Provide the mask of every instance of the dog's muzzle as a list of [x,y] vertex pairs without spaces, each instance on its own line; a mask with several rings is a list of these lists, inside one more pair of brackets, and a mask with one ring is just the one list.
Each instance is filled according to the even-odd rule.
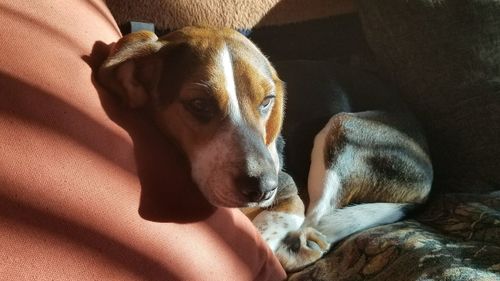
[[274,161],[271,156],[270,152],[262,140],[263,139],[256,134],[251,136],[252,132],[247,131],[241,148],[243,151],[242,155],[246,155],[241,166],[244,167],[234,179],[235,185],[248,203],[256,203],[263,202],[270,199],[274,195],[278,185],[278,176],[276,170]]

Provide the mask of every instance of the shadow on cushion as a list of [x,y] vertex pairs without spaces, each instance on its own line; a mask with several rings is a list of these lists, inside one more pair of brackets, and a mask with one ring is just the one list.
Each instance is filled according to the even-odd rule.
[[436,187],[450,191],[470,192],[473,185],[474,191],[488,191],[500,188],[500,51],[500,5],[499,1],[459,0],[422,0],[414,1],[392,0],[362,0],[360,4],[360,12],[367,39],[378,61],[399,87],[405,99],[424,124],[429,140],[435,171]]

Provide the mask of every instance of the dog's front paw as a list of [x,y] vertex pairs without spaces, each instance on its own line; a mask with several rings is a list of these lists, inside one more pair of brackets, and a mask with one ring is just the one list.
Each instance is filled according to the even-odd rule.
[[330,245],[325,236],[315,229],[313,228],[307,227],[297,231],[291,232],[284,238],[276,251],[276,255],[284,268],[288,272],[292,272],[297,271],[313,263],[321,258],[329,249]]

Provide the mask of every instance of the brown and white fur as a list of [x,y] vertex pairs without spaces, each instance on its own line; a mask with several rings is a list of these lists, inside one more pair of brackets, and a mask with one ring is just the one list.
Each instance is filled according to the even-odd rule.
[[[254,220],[268,242],[275,249],[290,230],[298,229],[304,219],[304,206],[290,177],[280,171],[281,165],[276,143],[282,125],[284,96],[284,85],[267,59],[251,41],[234,30],[203,27],[186,27],[160,38],[151,32],[143,31],[129,34],[116,43],[107,59],[99,70],[98,77],[101,84],[121,97],[124,102],[133,108],[144,107],[152,113],[158,125],[166,135],[173,139],[189,160],[193,179],[209,202],[215,206],[230,207],[243,207],[250,216],[256,216]],[[261,213],[261,207],[268,207],[274,206]],[[273,229],[280,226],[279,234]],[[265,225],[270,225],[266,232]]]
[[[308,183],[310,202],[304,222],[304,206],[298,195],[293,179],[281,171],[282,165],[277,147],[278,136],[282,126],[284,102],[284,85],[274,68],[256,46],[246,38],[234,30],[199,27],[187,27],[159,38],[150,32],[133,33],[122,38],[114,47],[98,74],[99,81],[107,88],[118,95],[132,108],[145,107],[150,111],[165,134],[174,140],[189,160],[193,179],[209,202],[216,206],[244,208],[286,270],[293,271],[318,260],[336,241],[354,232],[373,226],[396,221],[402,217],[408,204],[423,202],[430,188],[429,169],[430,164],[424,150],[404,133],[366,113],[342,114],[334,116],[315,138]],[[411,184],[403,185],[373,168],[377,166],[404,176],[406,172],[416,178]],[[400,147],[397,153],[384,148],[384,143]],[[349,206],[352,202],[360,205]]]
[[[291,231],[274,252],[288,271],[295,271],[315,261],[328,251],[334,243],[356,232],[372,227],[397,221],[404,217],[408,210],[425,201],[430,190],[433,176],[432,167],[423,133],[415,119],[405,105],[392,90],[373,73],[329,62],[307,61],[280,62],[276,66],[281,78],[287,83],[287,116],[282,133],[288,141],[285,153],[287,170],[296,179],[298,186],[307,185],[309,200],[305,221],[297,231]],[[310,163],[309,170],[305,165]]]

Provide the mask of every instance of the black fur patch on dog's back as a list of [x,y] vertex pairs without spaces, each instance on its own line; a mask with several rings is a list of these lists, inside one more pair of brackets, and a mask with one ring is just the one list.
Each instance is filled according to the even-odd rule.
[[395,157],[391,157],[386,155],[377,155],[379,156],[368,157],[367,162],[370,167],[372,171],[389,180],[402,180],[404,177],[403,171],[404,165],[400,160]]
[[396,156],[388,155],[375,155],[367,157],[366,162],[369,166],[372,172],[376,173],[379,178],[383,178],[389,181],[396,181],[404,183],[413,183],[418,182],[422,180],[420,176],[414,172],[402,159]]

